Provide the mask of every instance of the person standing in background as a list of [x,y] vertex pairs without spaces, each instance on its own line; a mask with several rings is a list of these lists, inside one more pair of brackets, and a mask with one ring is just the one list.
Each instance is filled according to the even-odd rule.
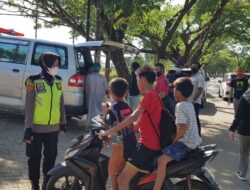
[[137,108],[140,102],[140,92],[138,88],[137,83],[135,71],[140,67],[139,63],[135,62],[134,61],[131,65],[131,76],[129,85],[128,102],[129,105],[133,112],[136,108]]
[[189,98],[189,101],[193,103],[196,115],[197,122],[199,133],[200,137],[201,135],[201,126],[199,118],[199,111],[201,104],[201,99],[204,89],[205,83],[205,79],[203,75],[201,74],[200,70],[201,66],[200,63],[195,62],[197,63],[192,63],[191,67],[191,71],[192,73],[191,79],[193,86],[193,90],[192,94]]
[[236,74],[236,78],[231,80],[230,87],[231,87],[230,90],[229,95],[228,102],[230,105],[231,99],[233,96],[233,100],[234,114],[236,114],[239,105],[239,101],[244,92],[248,89],[248,79],[246,78],[242,69],[238,69],[237,73]]
[[156,64],[155,65],[154,70],[156,74],[157,77],[155,87],[155,91],[158,92],[161,98],[162,99],[166,98],[168,96],[169,90],[169,85],[167,80],[165,76],[165,68],[163,64],[159,63],[158,63]]
[[108,84],[106,78],[100,74],[99,73],[101,69],[101,64],[96,62],[97,63],[94,63],[90,69],[90,73],[87,75],[86,80],[86,84],[85,89],[86,101],[88,112],[87,121],[87,125],[90,126],[91,124],[91,119],[96,116],[102,113],[102,102],[104,98],[108,91]]
[[167,79],[165,75],[165,68],[163,64],[159,63],[157,63],[156,65],[155,63],[154,72],[155,72],[157,77],[155,86],[155,90],[159,95],[162,100],[163,103],[165,108],[169,111],[172,116],[174,116],[174,110],[175,104],[173,96],[169,93],[170,89],[170,87]]
[[238,132],[240,159],[238,170],[235,174],[238,179],[243,181],[247,180],[246,178],[249,164],[250,146],[250,89],[248,89],[242,96],[240,99],[238,108],[233,122],[229,130],[229,139],[233,141],[235,140],[235,131],[237,131]]
[[23,141],[26,143],[26,155],[29,157],[28,162],[28,170],[29,176],[32,186],[32,190],[39,190],[40,167],[42,147],[43,147],[43,153],[44,157],[43,162],[43,168],[44,180],[42,186],[42,190],[45,190],[50,176],[46,173],[54,167],[57,155],[58,133],[64,134],[66,127],[66,121],[64,103],[63,95],[62,80],[60,76],[56,75],[60,66],[61,60],[60,56],[51,52],[48,52],[41,55],[39,59],[39,64],[43,71],[39,74],[30,76],[26,81],[27,91],[26,90],[25,113],[25,129]]

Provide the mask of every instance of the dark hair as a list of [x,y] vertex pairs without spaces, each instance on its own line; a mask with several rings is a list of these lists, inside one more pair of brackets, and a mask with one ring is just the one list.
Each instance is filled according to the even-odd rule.
[[140,78],[143,77],[147,80],[148,83],[153,84],[155,81],[156,77],[155,73],[151,67],[150,67],[146,64],[145,64],[139,68],[137,72],[137,73]]
[[175,89],[179,91],[183,96],[187,98],[192,94],[193,90],[193,86],[191,81],[189,77],[180,77],[182,78],[178,78],[174,83],[174,85]]
[[137,62],[133,62],[131,65],[131,66],[134,71],[140,67],[140,64]]
[[165,68],[163,64],[162,63],[158,63],[154,65],[157,66],[161,68],[161,70],[165,70]]
[[199,70],[201,68],[201,64],[198,62],[194,62],[191,64],[196,64],[198,67]]
[[111,80],[110,83],[110,88],[112,92],[116,97],[121,98],[123,97],[128,89],[128,82],[123,78],[115,78]]
[[43,69],[44,65],[43,65],[44,63],[47,67],[51,68],[51,67],[55,61],[56,60],[58,59],[59,63],[59,67],[61,64],[61,59],[59,55],[53,52],[46,52],[42,54],[39,58],[39,64]]

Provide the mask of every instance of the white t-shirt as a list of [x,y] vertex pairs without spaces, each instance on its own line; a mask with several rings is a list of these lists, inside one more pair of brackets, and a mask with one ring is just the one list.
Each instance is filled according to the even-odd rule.
[[186,146],[192,149],[198,148],[196,147],[202,143],[201,139],[199,135],[198,130],[195,112],[193,104],[187,101],[184,102],[178,102],[176,105],[175,111],[176,121],[176,125],[181,124],[185,124],[187,125],[187,129],[185,133],[181,139],[178,140],[182,142],[186,145]]
[[[189,98],[189,101],[193,101],[194,96],[196,93],[198,88],[202,88],[204,92],[205,80],[205,79],[203,75],[199,72],[197,73],[196,74],[191,76],[191,80],[193,85],[193,90],[192,94]],[[201,102],[202,92],[201,95],[193,102],[196,103],[201,104]]]

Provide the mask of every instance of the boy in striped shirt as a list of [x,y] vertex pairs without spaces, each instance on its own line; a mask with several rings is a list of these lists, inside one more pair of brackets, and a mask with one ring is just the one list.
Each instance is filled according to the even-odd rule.
[[199,135],[194,107],[192,103],[188,101],[189,96],[191,95],[193,90],[193,86],[191,80],[186,77],[181,77],[174,82],[174,96],[177,103],[175,109],[176,123],[178,130],[172,144],[162,150],[163,154],[158,161],[158,170],[155,184],[153,190],[160,190],[166,175],[166,171],[167,165],[170,161],[175,160],[178,162],[182,159],[185,154],[197,148],[201,143],[201,139]]

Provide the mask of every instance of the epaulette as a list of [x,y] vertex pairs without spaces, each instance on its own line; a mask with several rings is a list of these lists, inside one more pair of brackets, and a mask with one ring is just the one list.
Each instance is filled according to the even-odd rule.
[[28,79],[33,80],[33,81],[41,78],[41,75],[40,74],[36,74],[34,75],[30,75],[28,78]]
[[37,80],[41,78],[41,75],[39,74],[35,74],[37,75],[31,75],[26,79],[25,83],[26,87],[29,82],[34,82],[32,81]]
[[56,75],[55,74],[55,78],[58,80],[62,80],[62,78],[60,76]]

